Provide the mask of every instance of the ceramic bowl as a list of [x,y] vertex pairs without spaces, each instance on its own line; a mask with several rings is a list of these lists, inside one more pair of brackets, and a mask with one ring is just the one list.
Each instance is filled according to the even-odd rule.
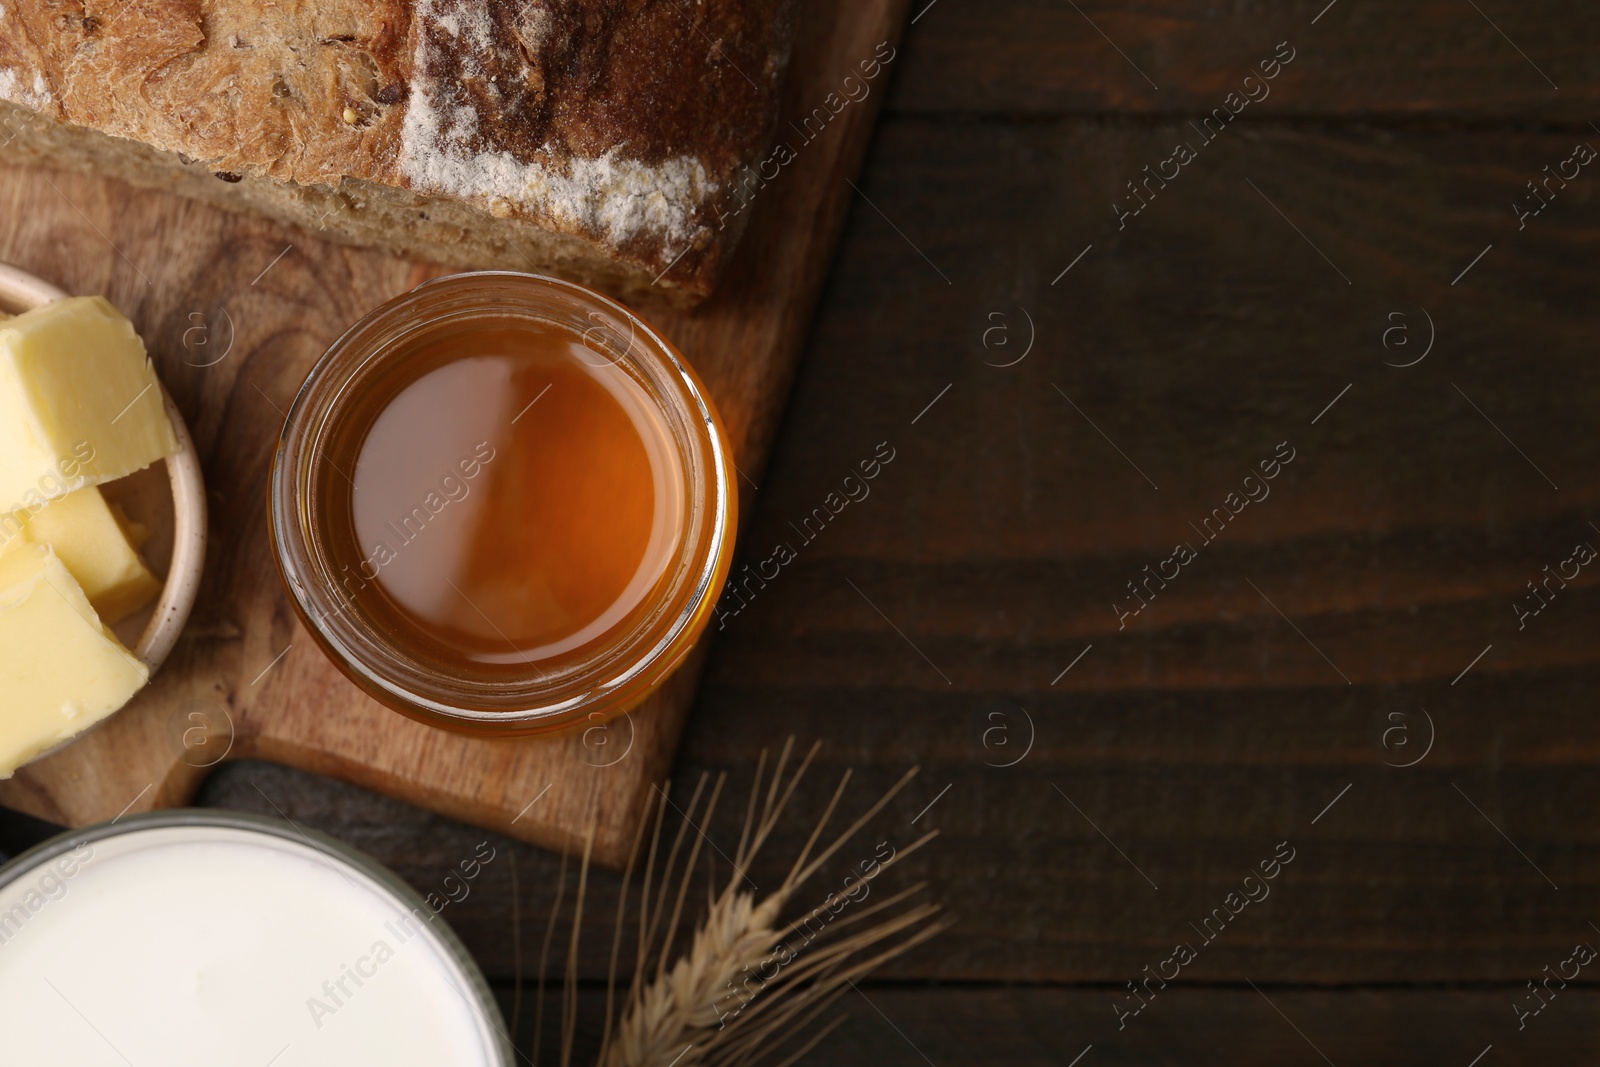
[[[114,630],[154,674],[172,650],[194,604],[203,571],[207,527],[205,494],[199,459],[181,413],[163,385],[164,404],[180,448],[165,460],[164,466],[153,465],[127,477],[100,485],[104,495],[152,533],[141,552],[155,575],[165,574],[163,591],[154,604],[120,622]],[[0,263],[0,311],[17,314],[70,295],[54,285],[14,267]]]

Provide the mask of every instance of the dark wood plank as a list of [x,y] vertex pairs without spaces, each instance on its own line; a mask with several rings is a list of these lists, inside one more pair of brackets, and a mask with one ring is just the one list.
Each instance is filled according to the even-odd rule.
[[1135,5],[1103,0],[1072,4],[1043,0],[1002,0],[979,4],[922,0],[889,106],[894,111],[1021,114],[1096,113],[1193,114],[1219,107],[1229,92],[1263,92],[1242,82],[1287,39],[1295,55],[1263,99],[1244,108],[1244,117],[1341,115],[1371,119],[1442,117],[1474,122],[1538,119],[1586,126],[1600,105],[1600,69],[1592,58],[1600,44],[1600,15],[1592,8],[1550,0],[1467,2],[1427,0],[1399,8],[1366,0],[1297,0],[1293,3],[1198,4],[1188,0],[1163,0]]
[[[1121,981],[1200,916],[1277,840],[1306,840],[1304,865],[1254,920],[1206,955],[1204,974],[1234,982],[1263,966],[1274,979],[1314,982],[1514,977],[1542,945],[1585,929],[1581,889],[1597,876],[1593,808],[1596,577],[1587,573],[1520,633],[1512,607],[1530,579],[1597,536],[1594,439],[1583,431],[1600,396],[1588,340],[1600,326],[1584,280],[1600,241],[1593,187],[1576,183],[1520,234],[1505,199],[1531,161],[1565,157],[1566,136],[1263,129],[1214,146],[1120,235],[1103,207],[1114,181],[1182,132],[1070,121],[1021,127],[904,121],[881,135],[866,192],[957,284],[950,287],[880,217],[858,212],[749,544],[779,539],[877,439],[894,440],[903,456],[723,634],[691,731],[687,766],[730,767],[775,724],[826,739],[839,764],[926,763],[925,799],[955,783],[931,818],[953,838],[924,861],[964,922],[939,951],[934,974]],[[1264,502],[1253,504],[1122,632],[1111,605],[1147,564],[1154,566],[1282,440],[1299,450]],[[1441,337],[1430,358],[1407,370],[1384,366],[1383,329],[1403,310],[1421,343],[1426,307]],[[982,339],[998,311],[1023,336],[1027,308],[1038,328],[1036,349],[1014,368]],[[984,751],[984,731],[999,721],[1023,737],[1031,713],[1039,736],[1031,756],[1009,772],[985,767],[1018,751]],[[1414,744],[1403,756],[1380,746],[1392,713],[1409,716]],[[1422,751],[1422,706],[1433,715],[1440,739],[1418,768],[1387,768]],[[1460,794],[1466,793],[1564,890],[1558,894]],[[1554,490],[1462,395],[1463,391],[1562,487]],[[1087,822],[1090,817],[1162,887],[1156,893]],[[1349,285],[1248,182],[1254,181],[1350,279]],[[984,206],[954,220],[939,212],[963,191]],[[1315,829],[1309,821],[1350,782],[1354,789]],[[1489,242],[1495,247],[1456,287],[1449,284]],[[1088,243],[1095,247],[1057,286],[1050,283]]]
[[1320,1067],[1326,1063],[1469,1064],[1490,1045],[1494,1048],[1481,1064],[1565,1062],[1589,1047],[1600,1012],[1600,995],[1567,990],[1519,1034],[1511,1007],[1519,989],[1463,992],[1392,990],[1323,992],[1277,990],[1170,988],[1118,1033],[1110,1005],[1115,991],[1044,989],[868,989],[840,1003],[850,1016],[842,1030],[803,1062],[915,1067],[919,1064],[1065,1067],[1092,1045],[1078,1067],[1251,1066]]
[[[1572,988],[1558,992],[1546,1009],[1519,1032],[1511,1006],[1521,987],[1464,991],[1410,990],[1307,991],[1261,986],[1261,990],[1171,986],[1119,1032],[1112,1010],[1116,990],[1068,988],[929,988],[870,985],[846,996],[833,1011],[847,1020],[800,1064],[885,1067],[1070,1067],[1317,1067],[1369,1063],[1491,1067],[1495,1064],[1585,1062],[1600,1018],[1600,993]],[[574,1063],[592,1062],[604,1009],[602,992],[591,989],[581,999]],[[533,990],[525,991],[518,1046],[531,1052]],[[559,1047],[547,1030],[539,1046],[552,1063]],[[509,1019],[513,1003],[510,989],[496,990]],[[558,1002],[547,995],[546,1020],[559,1011]]]

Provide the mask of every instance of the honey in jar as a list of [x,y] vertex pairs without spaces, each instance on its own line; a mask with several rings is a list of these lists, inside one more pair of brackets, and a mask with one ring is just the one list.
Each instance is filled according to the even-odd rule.
[[428,284],[376,310],[337,342],[313,372],[289,414],[272,473],[273,545],[294,605],[318,642],[347,676],[390,707],[438,725],[489,733],[537,733],[632,707],[665,679],[702,631],[728,569],[737,507],[725,437],[698,380],[670,345],[628,310],[576,285],[533,276],[498,272],[453,276]]

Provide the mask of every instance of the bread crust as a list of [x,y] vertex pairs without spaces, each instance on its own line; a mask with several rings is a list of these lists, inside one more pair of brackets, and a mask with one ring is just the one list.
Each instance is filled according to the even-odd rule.
[[[625,291],[665,290],[683,303],[708,295],[740,232],[734,184],[771,138],[793,31],[792,0],[139,0],[0,0],[0,99],[10,103],[3,158],[30,155],[103,170],[109,160],[127,178],[273,214],[340,238],[466,266],[556,270]],[[203,168],[215,188],[193,180]]]

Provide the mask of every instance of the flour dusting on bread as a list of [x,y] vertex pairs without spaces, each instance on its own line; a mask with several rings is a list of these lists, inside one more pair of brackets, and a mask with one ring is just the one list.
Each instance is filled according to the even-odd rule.
[[0,68],[0,99],[4,99],[36,111],[44,111],[52,102],[52,96],[42,74],[35,71],[30,87],[25,87],[17,70],[10,68]]
[[[599,233],[619,245],[641,236],[664,238],[678,249],[707,227],[696,223],[697,212],[718,187],[697,157],[683,155],[652,165],[624,157],[617,147],[594,159],[573,155],[556,162],[521,158],[500,144],[482,121],[474,97],[466,91],[463,78],[491,84],[495,77],[475,60],[497,48],[487,0],[420,0],[415,9],[413,77],[402,130],[399,168],[414,190],[480,201],[495,214],[537,211],[571,227]],[[548,144],[539,151],[547,159],[563,155]],[[539,19],[529,19],[530,36],[540,37]]]

